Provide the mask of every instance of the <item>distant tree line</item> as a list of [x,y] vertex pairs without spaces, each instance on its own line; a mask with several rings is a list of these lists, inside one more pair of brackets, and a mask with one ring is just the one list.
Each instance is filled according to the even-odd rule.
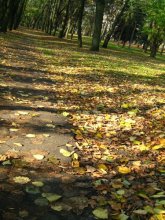
[[[83,47],[83,35],[90,36],[92,37],[92,41],[91,50],[98,51],[100,46],[107,48],[108,44],[111,39],[115,40],[118,44],[122,43],[123,48],[127,42],[130,48],[132,44],[142,45],[144,51],[150,50],[150,56],[154,58],[161,44],[162,48],[161,53],[163,53],[165,38],[165,0],[13,0],[0,0],[0,31],[5,31],[14,29],[18,27],[20,20],[22,25],[32,28],[39,29],[51,35],[55,35],[61,38],[66,38],[70,37],[72,39],[74,34],[77,34],[79,47]],[[23,12],[23,19],[21,20]]]

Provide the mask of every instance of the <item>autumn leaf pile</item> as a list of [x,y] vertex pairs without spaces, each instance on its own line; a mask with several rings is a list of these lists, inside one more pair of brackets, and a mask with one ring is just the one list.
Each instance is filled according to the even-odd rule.
[[[44,194],[41,191],[41,196],[35,200],[35,204],[42,206],[50,204],[50,208],[56,212],[69,211],[73,209],[77,214],[88,212],[92,219],[117,219],[121,220],[132,219],[140,219],[163,220],[165,216],[165,179],[165,171],[164,167],[165,163],[165,156],[164,152],[165,144],[165,92],[164,64],[162,58],[155,60],[151,60],[144,54],[135,49],[129,51],[120,49],[115,47],[109,50],[102,50],[98,53],[93,53],[89,51],[87,45],[81,50],[77,48],[76,43],[69,41],[60,41],[54,38],[41,35],[37,32],[34,36],[27,32],[21,35],[27,38],[35,46],[35,50],[31,51],[32,47],[29,45],[29,55],[33,55],[36,59],[33,64],[37,70],[45,73],[40,75],[40,81],[34,76],[32,82],[34,87],[38,92],[45,91],[45,95],[36,94],[36,96],[27,96],[13,97],[8,93],[3,95],[9,103],[13,101],[18,104],[26,103],[24,104],[41,108],[40,100],[44,106],[46,106],[67,118],[72,125],[72,131],[75,140],[74,151],[67,151],[61,148],[61,153],[66,157],[70,157],[72,161],[64,170],[67,175],[90,177],[89,186],[92,193],[84,194],[82,193],[76,205],[72,198],[68,198],[68,203],[60,201],[63,195],[53,194]],[[18,66],[23,67],[24,63],[12,55],[4,55],[6,56],[1,62],[2,65],[11,66],[13,61]],[[17,39],[12,35],[4,43],[4,54],[9,51],[12,44],[20,40],[18,37],[20,33],[17,33]],[[32,183],[32,187],[26,187],[26,191],[37,194],[36,189],[43,187],[43,182]],[[7,81],[3,81],[5,74],[1,76],[1,86],[13,86],[12,75],[7,77]],[[28,183],[32,180],[18,176],[13,180],[17,183]],[[68,208],[67,206],[71,202],[74,207]],[[36,158],[44,159],[37,154]],[[45,64],[40,65],[40,61]],[[32,134],[28,134],[32,139]],[[87,188],[86,183],[83,188]],[[19,85],[24,87],[23,83]]]

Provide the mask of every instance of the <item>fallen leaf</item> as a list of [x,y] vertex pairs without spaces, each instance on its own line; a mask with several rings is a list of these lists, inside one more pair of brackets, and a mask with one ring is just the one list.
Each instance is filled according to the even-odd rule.
[[40,207],[48,206],[48,204],[49,204],[47,199],[40,197],[42,198],[38,198],[33,202],[38,206],[42,206]]
[[24,146],[20,143],[14,143],[14,145],[16,145],[17,147],[21,147]]
[[55,211],[58,211],[59,212],[63,210],[62,206],[60,205],[51,205],[51,209]]
[[131,172],[131,169],[127,167],[123,166],[118,166],[118,172],[122,174],[127,174]]
[[42,193],[42,196],[46,198],[49,202],[54,202],[60,199],[62,196],[58,194],[50,193]]
[[134,210],[133,213],[140,215],[146,215],[147,213],[147,211],[146,210],[138,209],[139,210]]
[[65,117],[66,117],[70,114],[68,112],[64,112],[61,114]]
[[32,156],[37,160],[43,160],[44,159],[44,155],[36,154]]
[[19,211],[19,215],[21,218],[25,218],[29,216],[29,214],[27,210],[21,210]]
[[21,111],[16,112],[20,115],[28,115],[29,113],[30,112],[22,111]]
[[12,132],[15,132],[19,130],[20,129],[13,128],[8,129]]
[[77,168],[81,165],[80,164],[79,161],[75,160],[73,161],[72,162],[72,167]]
[[101,172],[106,174],[108,170],[107,166],[104,164],[99,164],[98,167],[99,171],[101,171]]
[[74,152],[70,152],[64,149],[60,149],[60,153],[64,156],[66,157],[70,157]]
[[15,183],[24,184],[25,184],[31,181],[29,177],[19,176],[15,177],[13,179]]
[[36,181],[32,182],[33,185],[37,187],[43,187],[44,185],[44,183],[40,181]]
[[26,137],[31,138],[35,138],[37,136],[34,134],[27,134]]
[[126,220],[130,217],[129,216],[123,213],[118,216],[118,220]]
[[108,219],[108,210],[105,208],[104,208],[98,207],[100,208],[95,208],[97,209],[93,210],[93,212],[92,212],[94,216],[100,219]]
[[40,193],[40,191],[37,187],[33,186],[27,186],[25,190],[26,192],[30,194],[34,194],[35,195]]

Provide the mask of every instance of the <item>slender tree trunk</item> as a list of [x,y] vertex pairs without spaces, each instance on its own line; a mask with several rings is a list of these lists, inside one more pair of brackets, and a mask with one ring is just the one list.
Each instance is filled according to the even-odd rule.
[[149,42],[150,41],[146,40],[143,45],[143,50],[146,54],[148,49],[149,43]]
[[164,42],[161,49],[160,55],[163,55],[165,44]]
[[109,32],[106,36],[102,47],[105,48],[109,47],[108,46],[108,44],[110,40],[112,33],[113,32]]
[[105,38],[104,42],[102,47],[105,48],[109,47],[108,46],[109,40],[110,42],[111,37],[115,30],[116,26],[118,23],[125,10],[126,7],[129,1],[127,0],[124,2],[124,4],[120,12],[116,17],[114,22],[113,23],[112,27],[109,31],[106,37]]
[[25,9],[25,8],[27,1],[28,0],[22,0],[20,3],[19,7],[17,11],[17,14],[14,21],[13,28],[16,29],[17,29],[21,21],[22,16]]
[[92,45],[91,50],[94,51],[99,51],[100,40],[101,34],[102,24],[104,12],[105,4],[105,0],[96,0],[96,12],[95,21],[94,32],[92,41]]
[[104,28],[103,32],[101,36],[101,40],[105,39],[105,37],[107,34],[108,23],[107,23]]
[[67,7],[66,8],[66,12],[64,20],[62,27],[62,28],[59,34],[59,38],[61,38],[65,37],[65,33],[68,21],[69,15],[70,4],[71,0],[68,0]]
[[83,16],[85,5],[86,0],[80,0],[81,2],[79,14],[78,23],[78,45],[81,49],[82,45],[82,26]]
[[71,27],[71,20],[69,18],[68,24],[66,29],[65,38],[69,38],[68,37]]
[[135,24],[130,38],[129,44],[129,48],[131,48],[131,45],[133,41],[135,33],[136,27],[136,22]]
[[[125,26],[123,26],[119,37],[118,40],[117,44],[119,47],[120,44],[120,40],[121,42],[122,35],[125,29]],[[123,48],[125,46],[124,44]]]
[[159,46],[156,38],[151,42],[150,47],[150,57],[155,58],[156,56],[157,51]]

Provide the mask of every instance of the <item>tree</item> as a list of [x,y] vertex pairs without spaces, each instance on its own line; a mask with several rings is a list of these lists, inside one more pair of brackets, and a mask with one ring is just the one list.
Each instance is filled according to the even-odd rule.
[[81,2],[79,11],[78,26],[78,43],[79,47],[82,47],[82,24],[84,11],[85,5],[86,0],[80,0],[80,4]]
[[10,30],[14,29],[18,28],[18,27],[20,23],[23,12],[24,11],[27,0],[14,0],[16,1],[10,0],[0,0],[0,32],[6,32],[9,28]]
[[92,40],[92,45],[91,50],[94,51],[99,51],[100,40],[101,34],[102,25],[104,12],[105,4],[105,0],[96,0],[96,8],[95,21],[94,32]]
[[[117,6],[116,9],[117,12],[112,24],[106,36],[102,47],[105,48],[109,47],[108,46],[109,40],[110,42],[111,37],[114,32],[116,27],[120,21],[122,16],[123,16],[123,14],[126,8],[129,1],[130,0],[124,0],[126,1],[122,2],[122,5],[120,9],[119,10]],[[113,3],[116,4],[116,1]]]
[[68,23],[69,15],[70,6],[71,0],[68,0],[67,4],[66,5],[66,10],[64,18],[62,25],[61,31],[59,33],[59,38],[61,38],[65,37],[66,29]]
[[165,1],[163,0],[156,1],[154,0],[149,0],[148,2],[146,12],[147,10],[147,17],[143,30],[144,34],[145,34],[148,36],[147,41],[148,41],[148,45],[150,45],[150,56],[154,58],[156,55],[158,49],[162,42],[164,41],[165,37],[165,25],[164,27],[165,21],[165,10],[164,12],[165,5]]

